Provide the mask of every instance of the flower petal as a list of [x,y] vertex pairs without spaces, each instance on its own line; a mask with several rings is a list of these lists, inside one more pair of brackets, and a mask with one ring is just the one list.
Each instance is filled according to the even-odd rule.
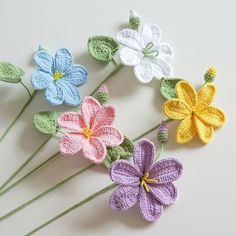
[[156,78],[160,78],[164,76],[167,77],[171,75],[172,71],[171,67],[167,62],[162,59],[158,58],[153,58],[151,61],[153,72],[153,73]]
[[214,131],[213,127],[210,126],[206,124],[196,116],[194,116],[194,119],[197,131],[200,138],[203,143],[207,143],[212,139]]
[[109,126],[104,126],[102,127],[101,127],[94,132],[93,135],[98,138],[103,142],[105,146],[112,147],[120,145],[123,141],[124,138],[122,133],[120,131],[113,127]]
[[123,211],[128,209],[135,205],[138,199],[139,189],[139,187],[127,186],[119,186],[112,194],[110,197],[110,199],[109,204],[113,211]]
[[163,159],[157,162],[153,165],[149,171],[150,178],[156,178],[158,182],[158,184],[168,183],[172,182],[176,180],[181,176],[183,168],[182,164],[177,160],[173,158],[166,158],[168,159]]
[[87,82],[88,76],[88,72],[83,66],[79,65],[72,65],[66,70],[65,74],[67,74],[60,80],[65,80],[70,83],[76,86],[80,86]]
[[100,103],[94,98],[90,96],[86,96],[81,104],[81,113],[83,117],[85,123],[87,127],[91,127],[92,121],[98,109],[102,108],[101,107]]
[[105,145],[98,139],[94,137],[91,137],[90,140],[87,140],[84,145],[82,149],[85,158],[86,158],[90,160],[96,164],[100,164],[105,158],[107,153]]
[[112,181],[118,184],[124,185],[135,186],[139,186],[140,184],[140,178],[142,175],[139,170],[134,164],[129,161],[125,160],[117,160],[111,164],[111,166],[109,170],[110,177]]
[[77,153],[78,152],[82,149],[84,144],[84,140],[81,134],[79,133],[67,133],[61,138],[59,146],[59,149],[62,154],[68,154],[72,155]]
[[82,131],[83,124],[81,118],[81,117],[78,113],[74,112],[67,112],[60,115],[60,117],[58,119],[58,123],[60,127],[65,128],[69,130],[77,131],[82,133],[83,129]]
[[163,210],[163,207],[161,203],[155,198],[153,196],[150,192],[146,192],[144,188],[140,186],[139,203],[140,209],[144,219],[147,221],[152,222],[156,221],[161,215]]
[[152,43],[151,42],[155,45],[157,45],[159,42],[161,38],[161,31],[157,25],[151,24],[145,24],[141,30],[141,37],[143,41],[143,47],[146,47],[148,43]]
[[199,112],[197,112],[197,116],[203,121],[208,124],[208,125],[213,127],[216,128],[220,127],[225,123],[226,119],[225,115],[223,111],[224,110],[222,110],[218,108],[213,106],[210,106],[204,109]]
[[91,129],[95,131],[101,127],[104,126],[111,126],[114,121],[116,115],[115,113],[116,111],[114,107],[115,106],[109,105],[105,106],[104,106],[97,110],[97,111],[94,116],[94,118],[91,124]]
[[138,64],[134,67],[134,71],[135,75],[139,81],[143,83],[147,83],[151,81],[153,77],[153,72],[152,65],[149,59],[144,57],[141,61],[140,64]]
[[183,101],[179,99],[169,99],[171,100],[167,100],[163,105],[163,110],[166,115],[167,116],[172,119],[183,119],[187,117],[191,114],[191,110],[187,104]]
[[35,73],[34,71],[31,77],[31,83],[34,88],[34,89],[38,90],[42,90],[46,88],[51,84],[53,80],[52,76],[48,73],[40,70],[36,70]]
[[164,54],[171,56],[172,56],[173,52],[173,51],[170,45],[166,43],[160,43],[158,46],[159,53]]
[[41,70],[42,70],[49,73],[52,77],[53,60],[53,57],[44,50],[39,50],[34,54],[33,58],[35,62]]
[[62,72],[66,72],[72,64],[72,56],[69,50],[65,48],[61,48],[57,50],[55,57],[54,66],[54,70],[57,71]]
[[212,83],[207,83],[197,92],[198,102],[197,109],[198,111],[203,109],[209,106],[213,100],[216,94],[216,88],[214,84]]
[[60,105],[62,104],[64,99],[63,91],[58,85],[57,86],[55,82],[52,82],[45,90],[45,99],[53,105]]
[[117,35],[117,39],[118,43],[125,47],[127,47],[134,50],[141,52],[142,50],[142,41],[140,37],[140,36],[137,31],[130,29],[124,29],[120,31],[119,31]]
[[190,83],[186,81],[181,81],[177,83],[176,88],[176,94],[179,99],[185,102],[193,110],[195,110],[197,105],[197,95],[196,91]]
[[135,146],[133,157],[134,164],[138,166],[142,174],[143,173],[148,172],[154,161],[155,152],[155,148],[154,144],[147,139],[143,139],[139,141],[138,142]]
[[155,198],[163,204],[165,205],[169,205],[174,203],[177,197],[177,188],[171,183],[167,183],[169,184],[164,184],[160,185],[156,184],[149,185],[150,190],[150,194],[151,192]]
[[191,116],[190,116],[181,121],[177,129],[176,134],[176,141],[179,143],[187,143],[195,136],[197,132],[196,127],[194,122],[194,118]]
[[64,96],[64,100],[65,104],[72,106],[77,106],[80,104],[81,98],[80,100],[80,95],[77,87],[72,84],[71,84],[68,82],[60,80],[56,81],[56,83],[63,91]]
[[143,55],[141,52],[125,47],[123,48],[119,51],[119,54],[122,64],[130,66],[134,66],[140,63],[142,59]]

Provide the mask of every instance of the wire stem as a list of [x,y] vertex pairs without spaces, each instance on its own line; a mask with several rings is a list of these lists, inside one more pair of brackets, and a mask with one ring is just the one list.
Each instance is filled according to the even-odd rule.
[[96,165],[94,164],[92,164],[84,168],[67,178],[50,188],[33,198],[16,208],[15,209],[0,217],[0,221],[2,221],[10,216],[24,208],[30,204],[34,202],[38,199],[49,193],[66,182],[84,172],[90,168]]
[[24,235],[27,236],[28,236],[32,235],[43,228],[60,218],[72,211],[81,206],[92,200],[105,193],[111,190],[116,187],[116,184],[111,184],[106,187],[93,194],[81,201],[69,208],[59,214],[46,222],[33,230],[26,234]]
[[111,77],[119,71],[123,66],[122,64],[117,64],[115,68],[113,69],[115,70],[111,70],[113,71],[109,74],[108,75],[104,80],[100,83],[99,84],[93,91],[90,95],[93,96],[96,92],[101,86],[103,84],[107,82],[110,78]]
[[35,157],[39,150],[41,150],[46,143],[47,143],[50,138],[50,135],[40,146],[21,166],[3,183],[0,187],[0,191],[2,191],[8,184],[9,183],[11,182],[22,169]]
[[9,191],[14,187],[20,183],[35,172],[43,166],[50,162],[57,157],[60,153],[61,152],[58,152],[56,153],[42,163],[36,167],[32,170],[30,171],[25,175],[9,186],[2,191],[0,192],[0,196],[3,195]]
[[20,83],[26,90],[30,98],[32,96],[31,93],[26,85],[21,81]]
[[21,116],[34,97],[36,93],[36,91],[34,91],[23,107],[19,113],[12,122],[2,135],[0,138],[0,144],[2,141],[14,125]]

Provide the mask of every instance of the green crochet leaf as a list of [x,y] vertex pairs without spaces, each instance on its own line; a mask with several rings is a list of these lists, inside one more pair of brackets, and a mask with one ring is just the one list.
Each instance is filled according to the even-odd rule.
[[176,98],[176,92],[175,87],[178,82],[182,80],[183,79],[175,78],[162,78],[161,81],[160,87],[160,91],[163,97],[165,97],[167,99],[171,99]]
[[34,114],[33,123],[36,129],[40,132],[44,134],[51,135],[55,135],[57,131],[58,125],[57,120],[60,114],[56,112],[45,111]]
[[112,38],[107,36],[93,36],[95,37],[90,37],[88,40],[88,50],[91,56],[95,59],[101,62],[106,63],[110,62],[117,51],[119,47],[118,43]]
[[133,141],[128,138],[129,137],[124,137],[124,140],[120,146],[113,147],[111,148],[107,148],[107,155],[103,162],[103,165],[107,168],[109,168],[112,162],[117,161],[115,160],[126,159],[124,160],[131,159],[129,158],[133,155],[134,147]]
[[21,78],[24,74],[24,71],[20,68],[15,65],[12,64],[7,62],[0,62],[0,80],[5,82],[12,83],[19,83],[21,82]]

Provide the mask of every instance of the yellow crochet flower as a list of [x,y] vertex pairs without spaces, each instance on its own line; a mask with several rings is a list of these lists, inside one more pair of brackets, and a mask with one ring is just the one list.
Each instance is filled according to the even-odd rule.
[[203,143],[208,143],[211,139],[213,137],[214,129],[220,127],[224,124],[226,119],[224,112],[220,109],[216,107],[210,105],[215,96],[216,92],[216,87],[211,83],[205,84],[197,93],[191,84],[186,81],[180,81],[176,86],[177,99],[171,99],[165,102],[163,106],[163,111],[169,118],[182,120],[179,125],[177,129],[176,136],[176,141],[179,143],[188,143],[197,133]]

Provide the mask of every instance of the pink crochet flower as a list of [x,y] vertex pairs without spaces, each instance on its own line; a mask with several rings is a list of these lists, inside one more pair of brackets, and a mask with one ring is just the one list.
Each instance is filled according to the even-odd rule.
[[68,154],[72,155],[82,150],[84,157],[92,161],[97,164],[101,163],[105,159],[107,152],[106,147],[111,147],[120,145],[123,141],[123,137],[122,133],[115,128],[111,126],[115,118],[115,108],[110,105],[102,106],[94,97],[86,96],[81,105],[81,109],[80,113],[71,112],[65,113],[60,116],[58,120],[59,126],[73,131],[66,134],[61,138],[60,143],[60,152],[63,154]]

